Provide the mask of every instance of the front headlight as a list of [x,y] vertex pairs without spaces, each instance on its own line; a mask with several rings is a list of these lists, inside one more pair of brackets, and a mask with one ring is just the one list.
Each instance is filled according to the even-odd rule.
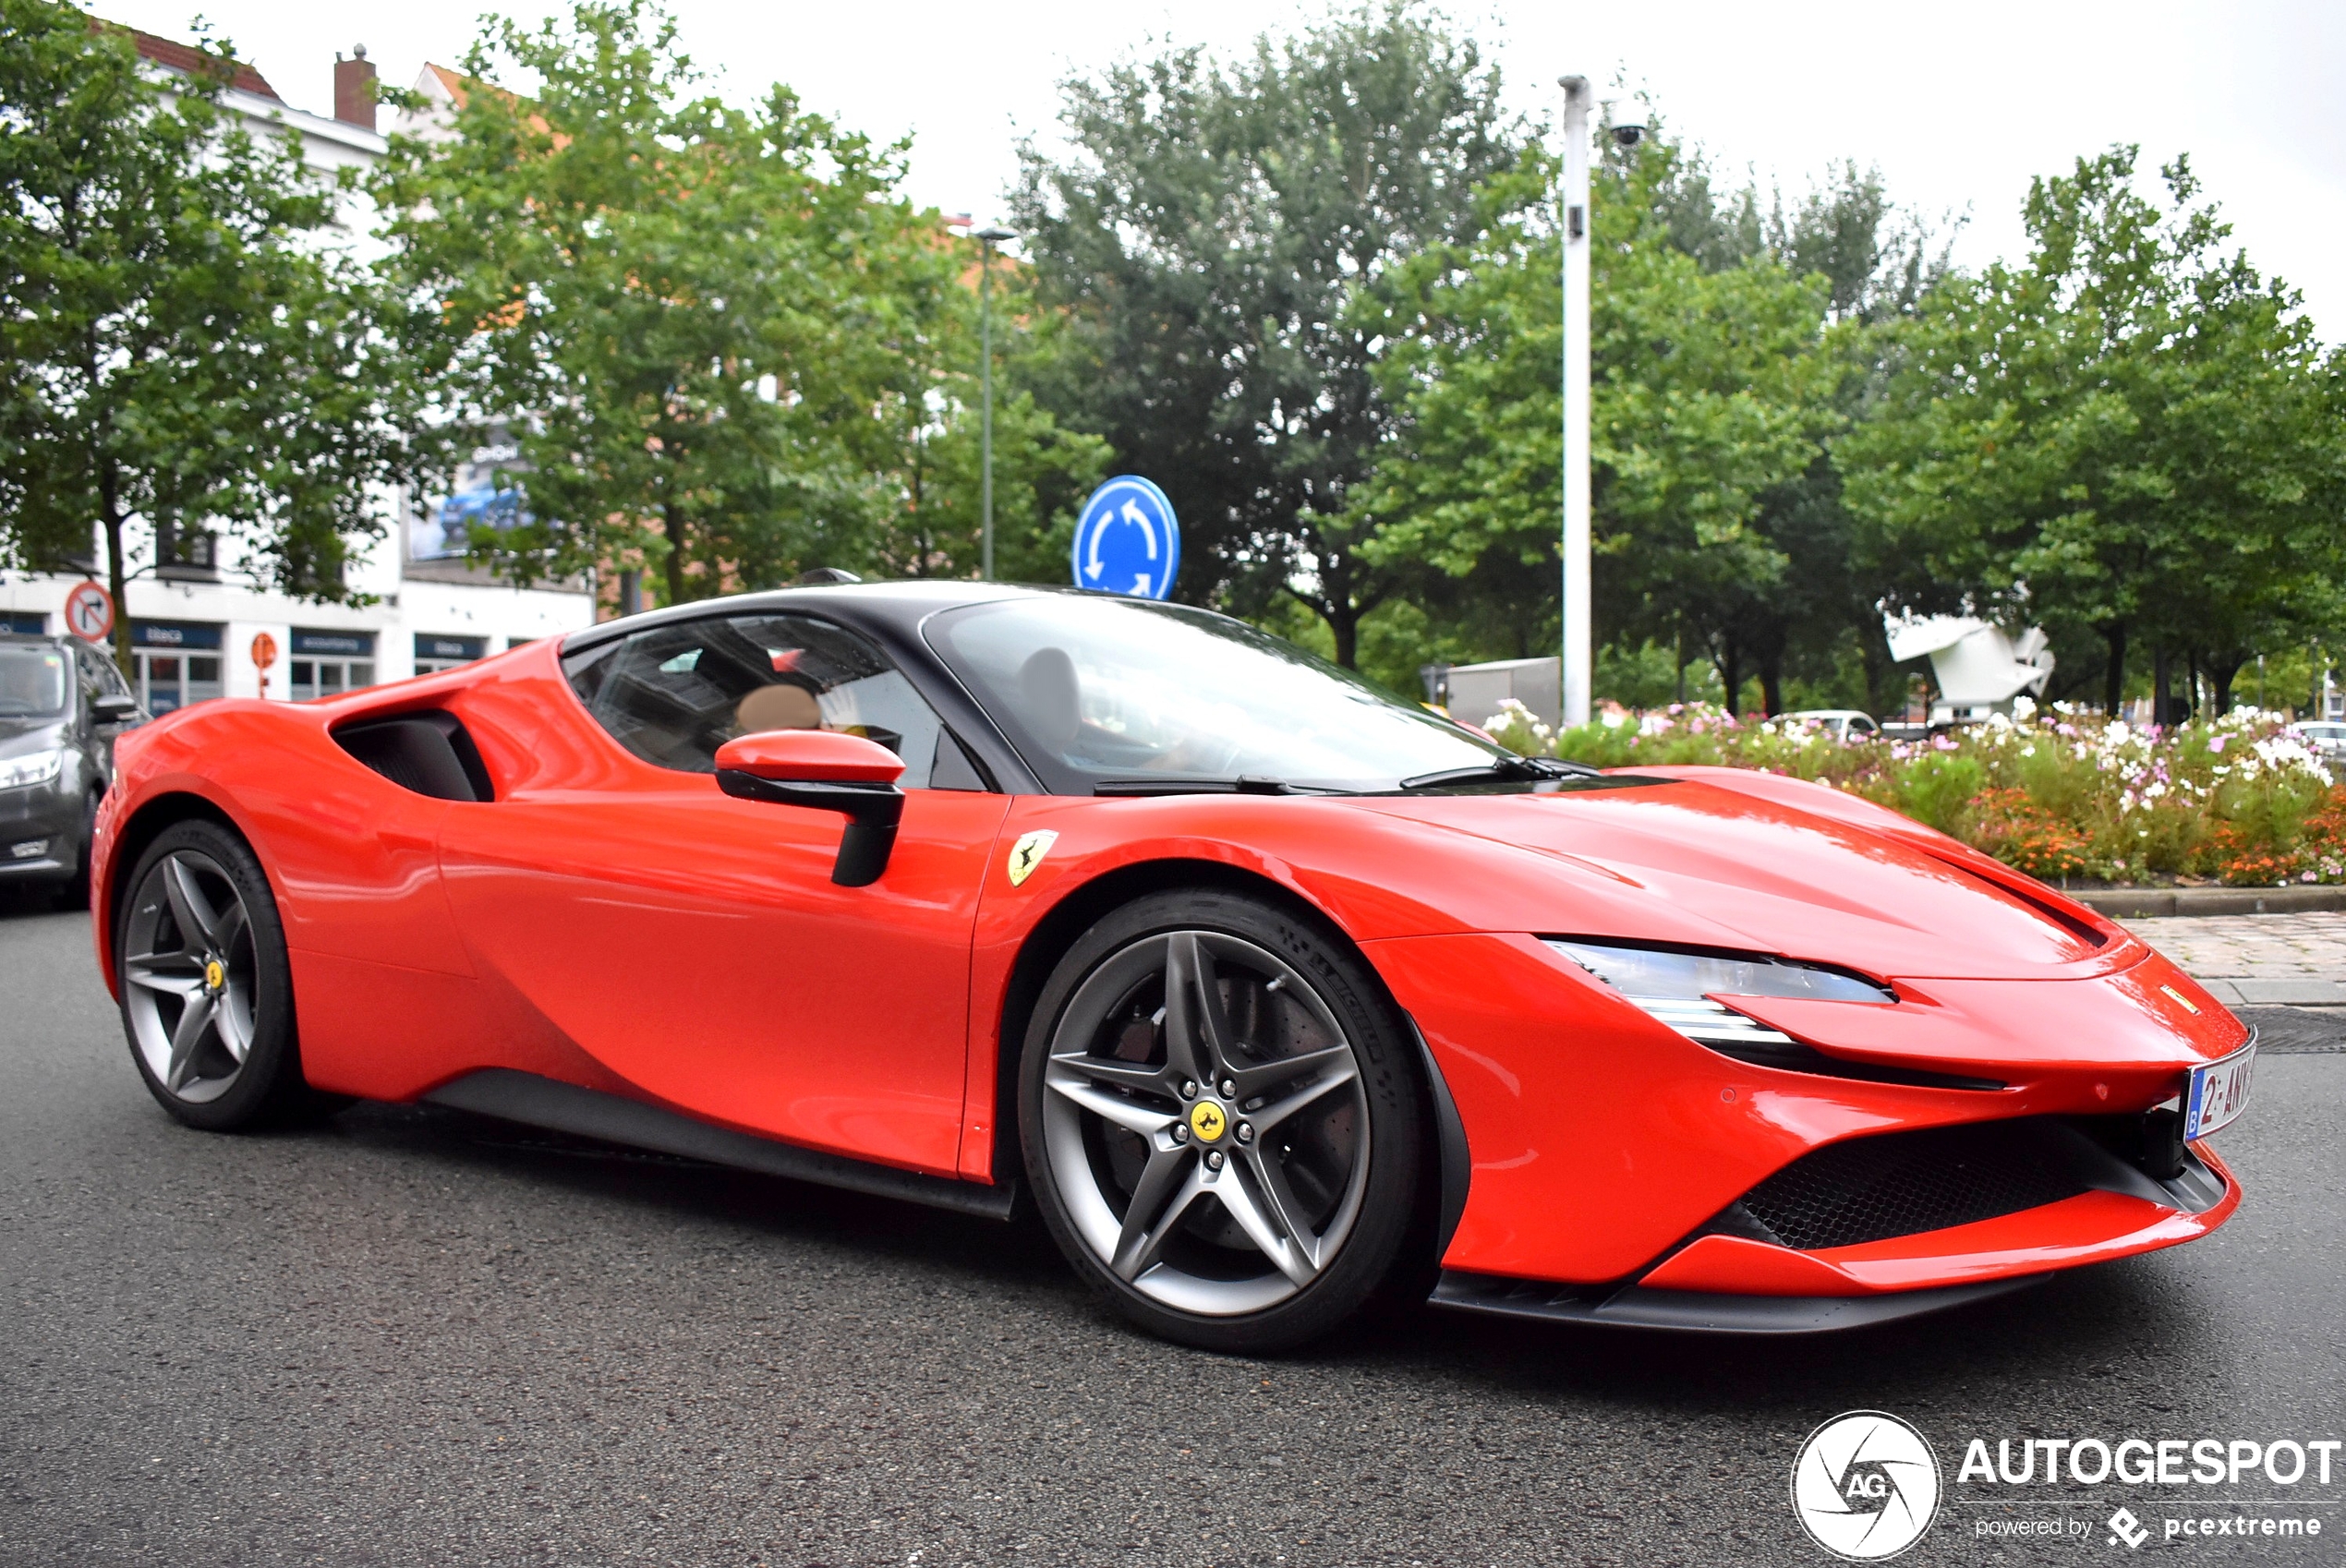
[[68,754],[65,749],[49,749],[0,759],[0,788],[26,787],[45,783],[59,778],[65,769]]
[[1710,999],[1713,994],[1879,1004],[1894,1003],[1894,995],[1880,985],[1837,971],[1759,955],[1727,956],[1584,941],[1550,939],[1548,945],[1620,992],[1651,1016],[1692,1040],[1710,1044],[1790,1044],[1789,1037]]

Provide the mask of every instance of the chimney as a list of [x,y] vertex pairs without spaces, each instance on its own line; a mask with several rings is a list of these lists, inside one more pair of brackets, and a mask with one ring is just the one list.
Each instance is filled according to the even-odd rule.
[[377,73],[362,44],[355,47],[353,59],[345,60],[337,54],[334,68],[334,119],[357,126],[371,131],[376,129],[377,105],[374,90]]

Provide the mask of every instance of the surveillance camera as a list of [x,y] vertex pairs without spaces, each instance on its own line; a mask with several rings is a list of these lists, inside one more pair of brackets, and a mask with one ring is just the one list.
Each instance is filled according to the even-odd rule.
[[1612,127],[1612,135],[1617,146],[1626,151],[1636,148],[1645,137],[1647,127],[1640,124],[1624,124]]

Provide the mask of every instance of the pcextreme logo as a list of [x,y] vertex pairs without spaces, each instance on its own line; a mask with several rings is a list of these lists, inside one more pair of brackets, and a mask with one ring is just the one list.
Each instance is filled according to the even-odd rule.
[[1939,1507],[1941,1481],[1937,1457],[1918,1430],[1900,1418],[1877,1411],[1852,1411],[1827,1420],[1809,1434],[1796,1456],[1791,1481],[1792,1508],[1808,1534],[1824,1550],[1851,1562],[1875,1562],[1893,1557],[1914,1544],[1928,1530]]

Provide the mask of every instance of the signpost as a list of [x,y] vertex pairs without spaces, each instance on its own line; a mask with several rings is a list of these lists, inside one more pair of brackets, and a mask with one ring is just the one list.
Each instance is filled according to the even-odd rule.
[[1560,548],[1562,568],[1560,691],[1562,725],[1574,728],[1590,722],[1593,653],[1591,607],[1590,279],[1590,275],[1589,123],[1593,93],[1587,78],[1569,75],[1559,79],[1565,92],[1563,180],[1566,210],[1562,250],[1562,520]]
[[106,589],[95,582],[86,581],[75,585],[67,594],[64,608],[67,627],[74,633],[94,644],[103,643],[113,631],[115,609]]
[[263,630],[254,636],[250,645],[250,657],[259,674],[259,695],[265,700],[268,694],[269,671],[278,657],[278,645],[272,634]]
[[1072,580],[1077,587],[1160,600],[1168,597],[1177,577],[1179,557],[1179,537],[1172,502],[1155,484],[1138,476],[1120,476],[1106,481],[1086,502],[1076,527],[1071,553]]

